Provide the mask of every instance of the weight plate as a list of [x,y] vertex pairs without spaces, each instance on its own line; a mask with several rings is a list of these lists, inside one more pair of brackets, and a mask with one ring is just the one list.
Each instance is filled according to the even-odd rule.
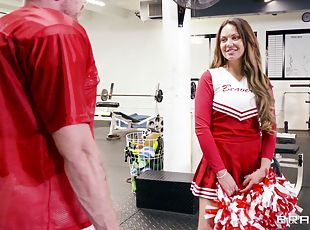
[[103,101],[107,101],[109,94],[107,90],[108,89],[103,89],[101,93],[101,100]]
[[161,89],[160,89],[156,91],[155,96],[155,100],[160,103],[161,101],[162,103],[163,97],[163,93]]
[[303,13],[302,17],[302,21],[305,22],[309,22],[310,20],[310,12],[307,12]]

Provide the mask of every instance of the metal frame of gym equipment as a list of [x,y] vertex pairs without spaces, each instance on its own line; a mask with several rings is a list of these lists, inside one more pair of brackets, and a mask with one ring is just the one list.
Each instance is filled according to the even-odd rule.
[[[114,103],[106,100],[112,100],[112,97],[125,97],[129,96],[138,97],[154,97],[156,104],[156,115],[148,117],[142,120],[138,120],[123,113],[114,111],[111,111],[110,126],[109,132],[107,136],[107,140],[113,140],[120,139],[122,134],[125,134],[131,132],[141,131],[147,128],[154,128],[155,130],[159,129],[158,126],[163,126],[162,118],[160,117],[158,112],[157,103],[162,102],[163,98],[163,93],[161,89],[159,89],[159,83],[154,95],[140,94],[134,94],[136,95],[128,94],[114,94],[113,91],[114,87],[114,83],[111,83],[110,92],[105,89],[102,90],[101,94],[96,96],[99,96],[103,102],[98,102],[96,107],[110,107],[107,103]],[[138,126],[143,126],[143,129]],[[118,106],[111,106],[114,107],[118,107],[119,103]],[[159,122],[160,124],[155,125]],[[118,102],[113,102],[116,103]]]
[[276,158],[280,165],[280,167],[295,168],[297,169],[297,179],[294,188],[295,193],[298,195],[302,187],[303,173],[303,153],[298,153],[298,159],[289,158],[285,158],[280,154],[276,153]]
[[[280,167],[297,169],[297,177],[296,182],[294,188],[296,195],[298,195],[302,187],[303,173],[303,153],[299,151],[299,147],[296,143],[295,134],[285,133],[277,133],[277,141],[275,155],[276,164],[278,163]],[[283,154],[295,155],[298,154],[297,159],[292,158],[288,157],[283,157],[282,153]]]

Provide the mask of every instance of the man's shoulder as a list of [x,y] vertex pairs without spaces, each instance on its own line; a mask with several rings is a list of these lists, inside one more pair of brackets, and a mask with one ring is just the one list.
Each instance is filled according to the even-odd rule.
[[14,37],[30,39],[39,36],[43,36],[57,34],[77,34],[84,35],[85,31],[81,25],[75,20],[69,16],[62,13],[62,12],[55,10],[46,8],[34,7],[22,7],[18,9],[0,19],[0,31],[8,35],[13,35]]

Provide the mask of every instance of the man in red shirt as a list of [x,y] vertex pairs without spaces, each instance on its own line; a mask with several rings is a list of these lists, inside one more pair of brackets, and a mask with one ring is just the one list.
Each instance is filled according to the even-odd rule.
[[98,150],[93,137],[93,122],[96,93],[96,88],[99,81],[90,43],[87,34],[81,25],[76,20],[85,4],[85,0],[26,0],[24,6],[0,18],[0,178],[0,230],[41,230],[45,229],[54,230],[76,230],[89,227],[92,223],[97,230],[109,229],[114,230],[119,229],[116,216],[109,193],[106,176]]

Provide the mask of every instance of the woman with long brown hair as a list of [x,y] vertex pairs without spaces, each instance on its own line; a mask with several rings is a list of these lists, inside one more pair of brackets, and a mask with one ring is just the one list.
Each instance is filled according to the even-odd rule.
[[194,176],[191,188],[194,195],[199,197],[199,221],[198,230],[213,229],[213,222],[204,218],[206,205],[215,205],[213,200],[217,198],[217,181],[229,197],[238,192],[248,192],[254,184],[259,183],[266,176],[274,154],[275,146],[275,127],[274,102],[271,83],[262,70],[261,58],[257,39],[248,22],[240,18],[231,18],[223,22],[217,34],[214,58],[210,68],[204,73],[199,81],[195,99],[195,130],[202,150],[203,156]]

